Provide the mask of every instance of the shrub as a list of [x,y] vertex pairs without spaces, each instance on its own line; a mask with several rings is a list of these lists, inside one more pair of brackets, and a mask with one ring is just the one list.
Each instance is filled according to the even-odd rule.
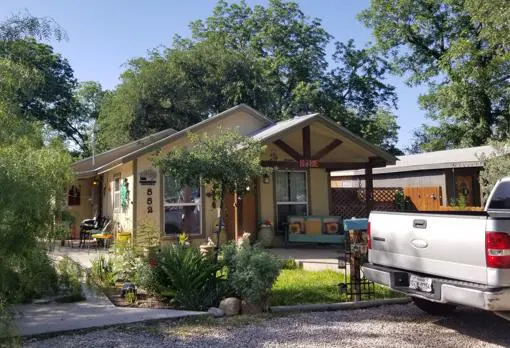
[[135,282],[136,272],[137,265],[141,262],[140,258],[136,254],[132,248],[126,248],[117,253],[111,258],[112,262],[113,281],[130,281]]
[[135,285],[147,291],[147,293],[151,295],[155,295],[159,294],[161,290],[159,284],[159,283],[153,268],[155,264],[155,258],[150,258],[150,261],[141,260],[141,262],[138,262],[135,272]]
[[206,257],[196,248],[180,245],[171,245],[162,249],[155,257],[153,268],[155,282],[157,282],[158,292],[162,295],[172,297],[178,305],[184,308],[192,310],[204,310],[216,303],[222,291],[222,278],[220,274],[221,265]]
[[32,248],[26,250],[17,257],[12,257],[0,258],[0,300],[4,300],[8,303],[17,302],[27,302],[33,299],[46,295],[54,294],[58,288],[57,274],[50,259],[44,252],[36,248]]
[[113,262],[111,258],[108,258],[103,255],[101,255],[93,260],[91,269],[90,274],[92,278],[96,283],[96,284],[101,286],[106,287],[114,285],[115,281],[115,275],[113,271]]
[[80,267],[73,261],[69,257],[65,256],[60,260],[57,267],[58,271],[58,283],[63,291],[64,290],[69,292],[73,295],[81,295],[81,287],[82,271]]
[[160,244],[160,233],[159,231],[150,220],[144,219],[138,224],[133,245],[135,249],[136,254],[141,255],[159,246]]
[[17,327],[14,323],[13,316],[12,312],[9,310],[7,302],[4,299],[0,298],[0,336],[1,338],[0,343],[0,347],[22,347],[21,341]]
[[290,258],[288,259],[284,259],[280,260],[281,264],[281,269],[285,269],[289,270],[300,269],[301,267],[301,265],[294,259]]
[[253,246],[247,245],[239,248],[233,243],[229,243],[222,248],[223,261],[227,269],[227,282],[229,290],[236,296],[241,298],[249,303],[259,305],[263,307],[267,304],[272,286],[279,274],[282,265],[280,260],[273,255],[266,252],[263,248],[258,245]]

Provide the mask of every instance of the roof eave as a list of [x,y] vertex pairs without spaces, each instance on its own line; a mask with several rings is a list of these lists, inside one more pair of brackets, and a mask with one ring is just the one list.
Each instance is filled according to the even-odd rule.
[[[402,166],[379,168],[374,170],[373,174],[376,175],[387,174],[391,174],[405,172],[423,171],[432,170],[448,169],[463,168],[470,168],[483,167],[484,163],[483,161],[468,161],[464,162],[457,162],[437,163],[420,165]],[[333,172],[330,174],[334,177],[341,177],[364,176],[364,170],[358,170],[356,171],[352,171],[343,175],[341,173],[345,171],[339,171]]]

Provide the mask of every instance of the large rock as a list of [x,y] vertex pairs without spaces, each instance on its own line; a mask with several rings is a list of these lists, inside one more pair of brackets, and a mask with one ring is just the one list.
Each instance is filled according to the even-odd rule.
[[208,313],[210,313],[213,317],[217,318],[222,317],[225,315],[224,311],[221,309],[216,307],[212,307],[208,309]]
[[241,301],[237,298],[233,297],[229,297],[221,301],[219,307],[225,314],[227,316],[231,316],[239,314],[241,307]]

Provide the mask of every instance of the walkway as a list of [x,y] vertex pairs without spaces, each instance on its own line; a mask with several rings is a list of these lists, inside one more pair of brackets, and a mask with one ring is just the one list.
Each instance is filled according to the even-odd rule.
[[[338,257],[342,252],[342,246],[337,248],[333,247],[297,248],[278,248],[266,249],[270,252],[282,259],[287,259],[292,258],[302,265],[305,270],[309,270],[313,271],[330,269],[329,270],[339,271],[338,266]],[[50,254],[56,256],[62,256],[67,255],[75,261],[79,263],[85,268],[90,268],[92,264],[93,259],[101,255],[106,255],[109,253],[103,249],[83,249],[64,247],[58,248]]]
[[102,248],[96,249],[94,248],[88,249],[73,247],[73,248],[65,246],[67,247],[55,247],[54,251],[49,253],[50,257],[58,257],[67,256],[76,262],[80,264],[83,268],[88,269],[92,267],[92,261],[96,258],[101,255],[108,255],[108,251]]
[[[186,311],[167,309],[155,309],[137,308],[115,307],[102,292],[92,289],[82,282],[82,291],[86,298],[86,301],[71,303],[28,304],[15,306],[15,323],[21,336],[27,336],[101,327],[112,326],[122,324],[165,319],[173,319],[191,316],[208,315],[203,312]],[[105,251],[90,250],[90,254],[87,250],[72,248],[60,248],[51,253],[52,258],[67,255],[80,264],[85,268],[89,268],[93,259]]]

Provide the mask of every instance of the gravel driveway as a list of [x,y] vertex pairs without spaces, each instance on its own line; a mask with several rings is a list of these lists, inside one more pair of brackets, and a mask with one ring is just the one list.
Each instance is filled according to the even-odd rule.
[[452,317],[444,318],[434,317],[423,313],[412,304],[387,306],[369,309],[346,311],[305,313],[264,319],[245,318],[245,323],[233,325],[231,321],[221,325],[215,324],[214,319],[209,319],[209,324],[169,323],[162,323],[155,325],[136,325],[106,329],[82,334],[66,335],[44,340],[26,342],[26,347],[110,347],[114,348],[133,347],[283,347],[421,347],[510,347],[510,323],[490,313],[464,308],[458,309]]

